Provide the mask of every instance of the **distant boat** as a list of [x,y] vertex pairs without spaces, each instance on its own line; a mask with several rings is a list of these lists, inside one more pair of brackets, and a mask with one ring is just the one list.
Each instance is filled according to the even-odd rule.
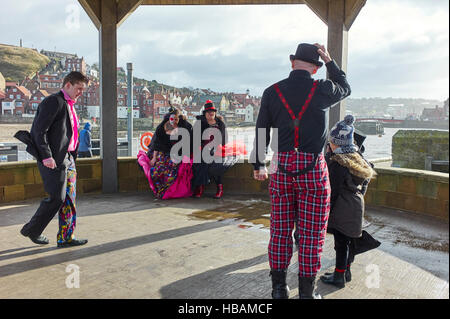
[[355,128],[368,135],[383,135],[384,133],[384,126],[380,121],[376,120],[362,120],[358,121],[358,119],[355,123]]
[[240,127],[246,127],[255,126],[255,123],[251,122],[241,122],[237,125]]

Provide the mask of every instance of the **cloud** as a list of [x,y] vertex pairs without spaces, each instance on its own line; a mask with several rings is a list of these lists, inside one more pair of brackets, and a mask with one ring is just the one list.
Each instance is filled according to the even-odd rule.
[[[247,6],[141,6],[118,28],[118,65],[125,67],[127,62],[134,63],[134,75],[174,86],[208,88],[218,91],[229,91],[242,92],[247,88],[255,95],[261,95],[265,87],[288,76],[290,69],[288,57],[300,42],[327,42],[327,26],[305,5],[267,5]],[[352,86],[353,96],[375,96],[430,97],[444,99],[448,97],[449,19],[449,4],[447,0],[420,1],[416,0],[370,0],[362,9],[348,34],[348,76]],[[86,58],[90,64],[99,61],[98,32],[87,15],[76,0],[29,0],[3,2],[2,10],[9,13],[0,20],[1,35],[0,43],[19,45],[19,38],[23,39],[24,46],[75,53]],[[79,25],[68,23],[76,17],[73,7],[80,8]],[[316,77],[326,77],[323,68]]]

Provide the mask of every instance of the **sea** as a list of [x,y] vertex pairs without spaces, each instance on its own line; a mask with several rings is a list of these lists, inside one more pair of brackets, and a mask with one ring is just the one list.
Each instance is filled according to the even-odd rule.
[[[392,138],[398,130],[413,130],[415,129],[384,128],[384,135],[367,135],[366,139],[364,143],[365,149],[364,155],[367,159],[372,160],[384,158],[390,158],[392,153]],[[244,128],[227,128],[229,142],[230,141],[238,141],[245,144],[248,154],[250,154],[253,148],[255,133],[255,127],[246,127]],[[25,152],[25,146],[19,143],[18,160],[20,161],[33,159],[30,155]],[[133,156],[136,156],[141,148],[139,138],[133,138]],[[273,152],[269,147],[267,158],[270,159]],[[6,144],[10,145],[13,143],[8,143]],[[121,153],[119,156],[123,156]]]
[[[364,156],[369,160],[381,159],[390,158],[392,155],[392,139],[396,132],[400,130],[419,130],[417,129],[395,128],[384,128],[384,135],[367,135],[367,136],[363,144],[365,148]],[[247,128],[243,129],[239,128],[240,129],[232,129],[228,131],[230,136],[234,137],[238,140],[245,142],[246,147],[249,152],[253,149],[253,145],[255,133],[255,128]],[[272,155],[273,153],[269,148],[268,156]],[[422,130],[429,130],[427,129],[419,129]],[[442,131],[449,131],[447,130],[439,130]]]

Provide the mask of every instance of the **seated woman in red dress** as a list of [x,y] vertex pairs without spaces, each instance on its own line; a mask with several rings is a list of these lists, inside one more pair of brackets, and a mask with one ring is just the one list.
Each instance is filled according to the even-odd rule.
[[[234,141],[231,143],[227,144],[227,137],[226,126],[221,116],[217,115],[217,110],[214,106],[212,100],[207,100],[204,107],[202,116],[197,116],[197,122],[194,124],[195,130],[200,129],[202,139],[200,143],[202,154],[201,163],[193,163],[193,174],[192,185],[194,189],[194,197],[199,198],[202,196],[205,187],[212,179],[217,187],[217,191],[213,198],[220,199],[223,195],[223,183],[222,178],[225,172],[238,161],[238,156],[246,154],[245,145],[241,142]],[[207,153],[214,158],[212,162],[206,161],[204,157]],[[219,141],[214,141],[216,135]]]

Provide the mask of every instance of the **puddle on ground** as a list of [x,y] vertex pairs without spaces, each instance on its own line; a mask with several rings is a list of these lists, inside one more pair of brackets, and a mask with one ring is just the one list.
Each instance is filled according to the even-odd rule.
[[[236,219],[243,222],[237,226],[244,229],[252,227],[244,223],[246,222],[255,225],[262,225],[266,228],[270,228],[270,217],[271,207],[270,202],[262,201],[235,201],[220,207],[217,207],[212,210],[203,210],[194,212],[189,215],[190,218],[208,220],[216,220],[220,221],[228,219]],[[393,229],[389,229],[387,233],[383,235],[379,233],[387,226],[380,219],[366,214],[365,218],[368,223],[368,228],[376,228],[376,231],[370,232],[376,237],[381,235],[380,241],[386,240],[396,245],[401,244],[416,248],[427,250],[449,252],[449,245],[447,241],[443,240],[435,240],[428,238],[422,237],[407,230],[399,227]]]
[[436,239],[434,240],[420,236],[415,235],[407,232],[402,232],[397,234],[395,239],[394,244],[403,244],[414,248],[418,248],[430,251],[434,251],[447,252],[448,254],[449,248],[449,243],[447,242]]
[[[190,217],[208,220],[214,220],[237,219],[257,225],[259,224],[265,227],[270,227],[270,215],[271,207],[270,202],[258,201],[251,201],[247,202],[241,201],[239,202],[234,202],[230,204],[215,208],[212,210],[207,210],[197,211],[190,214]],[[243,225],[238,226],[242,228],[248,228],[251,226]]]
[[366,221],[370,223],[369,228],[373,228],[369,233],[382,242],[387,241],[393,244],[394,246],[399,245],[405,245],[413,248],[417,248],[429,251],[448,252],[449,250],[449,245],[448,240],[422,236],[411,231],[409,229],[397,226],[387,225],[381,220],[375,217],[369,215],[365,215]]

